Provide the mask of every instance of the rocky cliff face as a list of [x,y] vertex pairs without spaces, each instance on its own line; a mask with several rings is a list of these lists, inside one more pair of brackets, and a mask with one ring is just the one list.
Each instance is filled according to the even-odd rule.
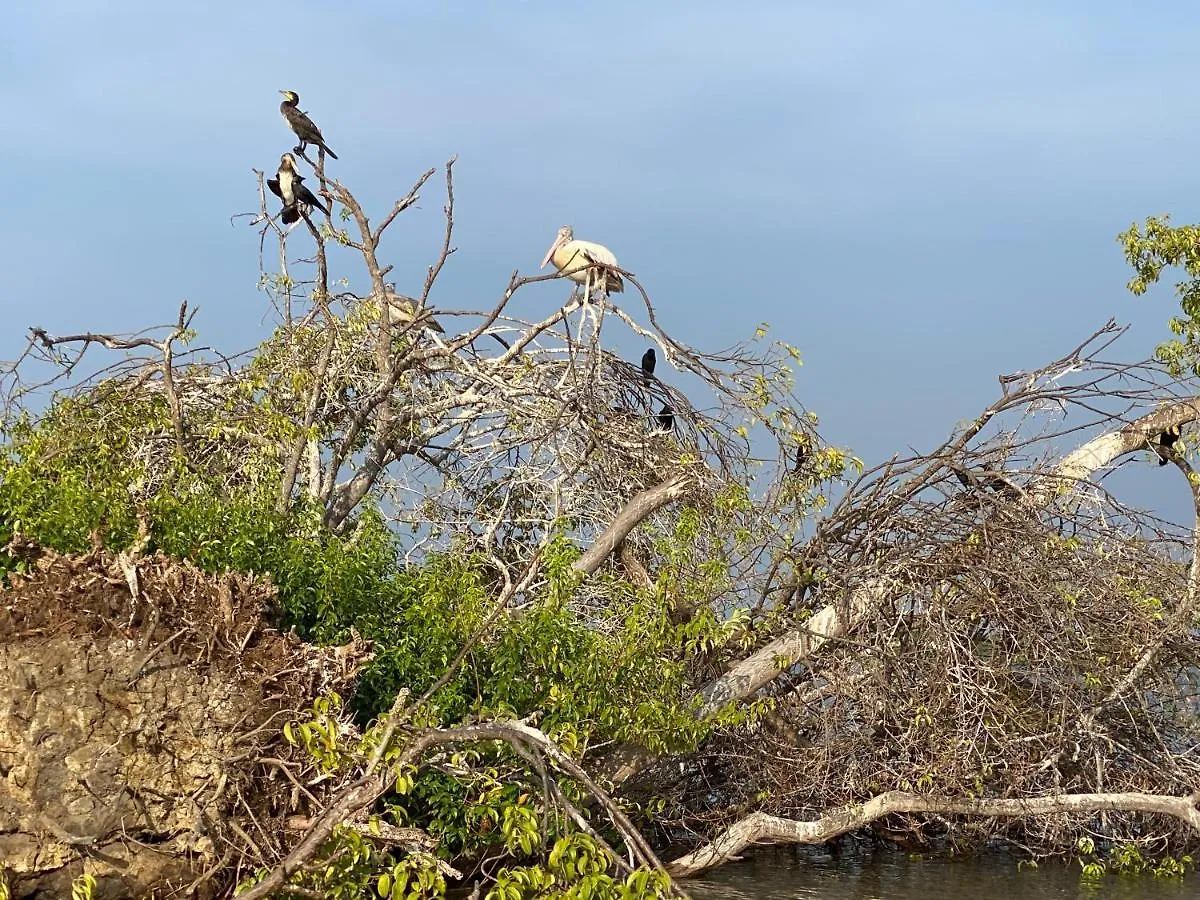
[[265,623],[275,593],[268,581],[244,575],[209,576],[187,563],[158,556],[139,559],[98,551],[79,558],[32,550],[31,572],[0,595],[0,873],[13,897],[70,897],[70,882],[87,871],[98,880],[92,897],[213,896],[228,893],[240,866],[268,865],[283,849],[283,819],[300,805],[299,786],[284,775],[303,768],[279,734],[284,722],[302,716],[316,695],[349,679],[356,662],[354,652],[317,649],[272,629]]

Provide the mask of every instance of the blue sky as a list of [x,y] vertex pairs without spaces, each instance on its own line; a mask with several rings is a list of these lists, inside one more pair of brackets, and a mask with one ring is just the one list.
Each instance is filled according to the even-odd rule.
[[[22,3],[6,11],[0,53],[5,214],[0,221],[0,360],[16,354],[25,328],[119,330],[169,320],[183,297],[202,307],[196,323],[207,341],[233,351],[263,336],[269,309],[257,290],[257,234],[229,216],[257,208],[252,168],[270,169],[293,141],[277,111],[279,88],[295,89],[339,156],[334,172],[379,214],[424,170],[457,153],[458,247],[437,303],[458,308],[490,305],[515,267],[532,273],[560,223],[606,245],[649,287],[667,327],[692,344],[716,349],[765,322],[804,353],[798,393],[821,416],[823,435],[874,462],[905,446],[928,447],[995,397],[998,374],[1050,361],[1114,315],[1135,325],[1119,353],[1129,359],[1150,355],[1174,306],[1168,290],[1135,300],[1115,236],[1132,221],[1167,211],[1179,222],[1196,221],[1200,7],[1190,3],[748,2],[433,2],[429,3]],[[399,287],[415,289],[438,241],[441,198],[435,186],[386,247]],[[521,300],[530,312],[562,302],[563,286],[539,284]]]

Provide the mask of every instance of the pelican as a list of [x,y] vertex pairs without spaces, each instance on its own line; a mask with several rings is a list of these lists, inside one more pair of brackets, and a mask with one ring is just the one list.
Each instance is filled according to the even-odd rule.
[[[602,297],[611,292],[623,292],[623,282],[620,276],[605,267],[618,265],[615,255],[606,247],[597,243],[575,239],[570,225],[564,225],[559,230],[554,241],[547,252],[539,268],[544,268],[551,260],[557,270],[570,272],[568,279],[584,286],[584,301],[590,300],[590,289],[598,288]],[[589,267],[596,263],[601,264],[599,268]]]

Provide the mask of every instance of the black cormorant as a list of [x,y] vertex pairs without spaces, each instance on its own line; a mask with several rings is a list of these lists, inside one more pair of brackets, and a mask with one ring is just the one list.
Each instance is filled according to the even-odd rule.
[[646,350],[641,359],[641,368],[644,386],[649,387],[651,383],[656,364],[656,354],[654,349],[651,348]]
[[1013,499],[1021,497],[1022,493],[1021,489],[1001,472],[982,469],[966,469],[950,464],[949,466],[961,484],[969,490],[977,491],[982,489],[997,494],[1001,494]]
[[793,470],[793,474],[798,474],[802,471],[808,456],[809,451],[807,446],[798,444],[796,448]]
[[1182,455],[1185,449],[1181,441],[1182,427],[1176,424],[1162,431],[1156,438],[1157,445],[1162,450],[1155,450],[1159,457],[1159,466],[1166,466],[1170,460],[1165,451],[1171,449]]
[[284,204],[281,218],[285,224],[291,224],[299,219],[298,203],[314,207],[329,215],[329,210],[303,183],[303,177],[299,175],[294,157],[288,152],[281,156],[280,165],[274,179],[268,179],[267,186]]
[[337,155],[328,147],[324,140],[320,130],[307,115],[298,108],[299,100],[299,95],[293,91],[281,90],[280,93],[284,95],[285,99],[280,106],[280,112],[301,142],[296,151],[301,153],[310,142],[321,148],[333,159],[338,159]]
[[665,432],[671,432],[674,428],[674,422],[673,409],[668,405],[663,405],[657,417],[658,430]]

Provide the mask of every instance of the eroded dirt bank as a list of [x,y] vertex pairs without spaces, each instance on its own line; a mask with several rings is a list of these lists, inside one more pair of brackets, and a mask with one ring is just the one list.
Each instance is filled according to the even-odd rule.
[[274,858],[284,835],[283,818],[300,806],[299,789],[273,759],[287,760],[293,753],[279,735],[284,721],[301,716],[320,692],[344,685],[361,659],[362,647],[318,649],[272,629],[267,623],[275,592],[268,581],[241,574],[207,575],[189,564],[157,555],[135,560],[103,551],[73,558],[26,547],[32,570],[0,595],[0,869],[14,898],[70,896],[70,881],[86,871],[97,878],[94,898],[223,895],[238,876],[238,866]]

